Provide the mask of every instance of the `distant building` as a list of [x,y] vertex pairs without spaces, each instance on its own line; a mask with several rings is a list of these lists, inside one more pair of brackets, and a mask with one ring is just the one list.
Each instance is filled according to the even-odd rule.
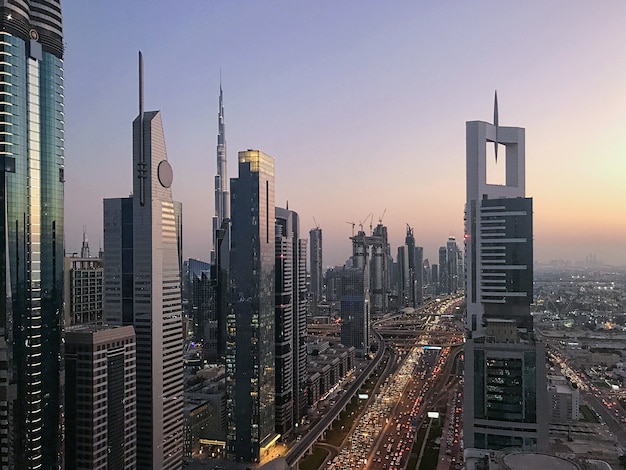
[[446,271],[447,277],[446,284],[448,289],[447,293],[450,294],[456,293],[458,289],[458,282],[459,278],[458,273],[458,266],[459,260],[458,251],[455,238],[451,235],[446,242]]
[[[507,447],[519,447],[525,450],[544,452],[548,442],[548,401],[545,368],[546,358],[545,345],[534,337],[530,309],[533,293],[532,199],[525,197],[525,171],[524,128],[498,127],[496,106],[494,124],[478,121],[466,122],[467,172],[467,195],[465,221],[465,249],[467,264],[466,291],[467,312],[466,321],[464,411],[464,447],[497,450]],[[489,184],[486,174],[486,146],[492,144],[505,146],[506,184]],[[451,278],[440,273],[440,278]]]
[[82,248],[80,257],[74,255],[64,257],[64,326],[69,326],[79,324],[102,322],[103,304],[103,260],[99,258],[91,258],[86,237],[84,234]]
[[340,274],[340,298],[341,330],[340,335],[342,344],[349,347],[355,347],[357,355],[363,357],[369,352],[370,343],[369,338],[370,318],[369,285],[369,271],[367,265],[363,266],[350,268],[344,267]]
[[447,248],[444,246],[439,248],[439,279],[437,293],[442,294],[448,294],[450,290],[449,287],[449,267],[447,259]]
[[210,363],[217,363],[219,358],[218,351],[218,326],[214,301],[215,300],[211,277],[211,264],[191,258],[185,262],[183,286],[187,316],[191,321],[194,341],[203,343],[203,359]]
[[230,305],[227,318],[226,369],[228,428],[227,440],[227,452],[230,458],[251,462],[258,461],[276,440],[275,423],[275,242],[274,159],[258,150],[239,151],[238,178],[231,179],[231,213],[232,217],[230,267]]
[[310,280],[311,304],[313,316],[317,315],[317,307],[323,296],[323,255],[322,230],[319,226],[309,231],[310,249],[310,271],[311,275]]
[[364,231],[360,230],[355,236],[351,237],[353,253],[351,259],[352,263],[350,267],[361,268],[367,267],[368,272],[369,284],[368,288],[371,303],[370,307],[372,311],[379,312],[383,312],[387,310],[389,289],[390,271],[390,249],[387,237],[387,228],[380,223],[369,237]]
[[136,344],[133,326],[112,327],[92,324],[88,325],[76,325],[65,329],[65,464],[68,469],[103,470],[111,469],[130,470],[136,468],[136,442],[137,438],[136,417]]

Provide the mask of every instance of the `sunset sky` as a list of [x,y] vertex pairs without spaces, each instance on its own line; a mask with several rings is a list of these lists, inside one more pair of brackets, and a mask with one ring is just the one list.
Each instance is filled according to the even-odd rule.
[[126,197],[132,189],[131,123],[137,114],[137,50],[145,57],[145,108],[162,110],[168,158],[174,170],[173,197],[183,203],[184,256],[209,260],[216,151],[217,113],[220,73],[224,91],[229,178],[237,176],[237,152],[253,147],[276,158],[276,204],[299,212],[305,238],[316,220],[324,234],[324,265],[343,264],[350,254],[351,221],[358,223],[372,212],[374,226],[383,213],[394,255],[404,240],[406,222],[414,228],[417,245],[424,246],[424,257],[437,264],[437,250],[451,234],[462,241],[465,194],[465,121],[492,121],[494,89],[498,90],[500,125],[526,128],[526,194],[534,199],[535,260],[581,259],[592,252],[607,263],[626,265],[626,52],[626,2],[619,0],[598,2],[561,0],[443,2],[360,0],[277,1],[165,0],[63,0],[65,54],[65,162],[66,252],[78,252],[84,224],[94,253],[102,239],[102,198]]

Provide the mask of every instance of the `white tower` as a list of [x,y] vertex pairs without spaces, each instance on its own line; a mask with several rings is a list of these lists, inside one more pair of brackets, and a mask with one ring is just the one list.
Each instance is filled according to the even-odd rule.
[[183,431],[183,367],[180,271],[178,248],[179,235],[171,189],[173,174],[167,157],[160,111],[143,112],[143,61],[139,53],[140,83],[139,116],[133,121],[133,197],[122,199],[108,199],[104,201],[104,234],[105,293],[104,318],[111,324],[134,325],[137,343],[137,469],[180,469],[182,465]]

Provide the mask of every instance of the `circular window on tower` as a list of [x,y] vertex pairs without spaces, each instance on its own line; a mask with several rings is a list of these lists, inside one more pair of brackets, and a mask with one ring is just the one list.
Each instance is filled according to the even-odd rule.
[[171,166],[165,159],[159,163],[158,168],[158,178],[161,185],[166,188],[170,187],[173,181],[173,171]]

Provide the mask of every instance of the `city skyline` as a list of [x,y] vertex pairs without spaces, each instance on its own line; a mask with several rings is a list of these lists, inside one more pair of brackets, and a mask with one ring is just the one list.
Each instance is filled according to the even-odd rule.
[[130,186],[130,131],[126,128],[136,109],[134,62],[138,48],[147,56],[148,104],[162,109],[169,156],[175,169],[172,194],[185,205],[184,256],[209,260],[214,197],[216,122],[221,71],[228,130],[228,173],[235,174],[237,151],[260,147],[276,158],[276,205],[287,203],[300,214],[303,233],[318,224],[324,231],[324,266],[341,264],[350,256],[352,228],[345,221],[359,223],[371,212],[374,227],[383,212],[393,253],[403,242],[406,222],[415,228],[416,243],[432,262],[450,234],[460,240],[463,233],[465,122],[471,117],[491,123],[493,90],[498,88],[500,125],[515,123],[526,128],[528,190],[539,202],[534,206],[535,250],[537,261],[560,259],[582,260],[590,253],[607,262],[626,265],[626,251],[618,249],[626,224],[620,204],[626,197],[620,178],[626,168],[620,131],[626,124],[625,60],[613,55],[610,46],[626,39],[620,24],[626,5],[612,1],[599,6],[579,2],[531,3],[502,7],[492,1],[451,7],[398,2],[392,10],[379,2],[300,4],[269,2],[237,4],[186,1],[176,10],[167,2],[94,5],[68,0],[63,3],[65,21],[66,225],[66,252],[79,251],[84,224],[95,251],[102,242],[102,199],[125,193]]

